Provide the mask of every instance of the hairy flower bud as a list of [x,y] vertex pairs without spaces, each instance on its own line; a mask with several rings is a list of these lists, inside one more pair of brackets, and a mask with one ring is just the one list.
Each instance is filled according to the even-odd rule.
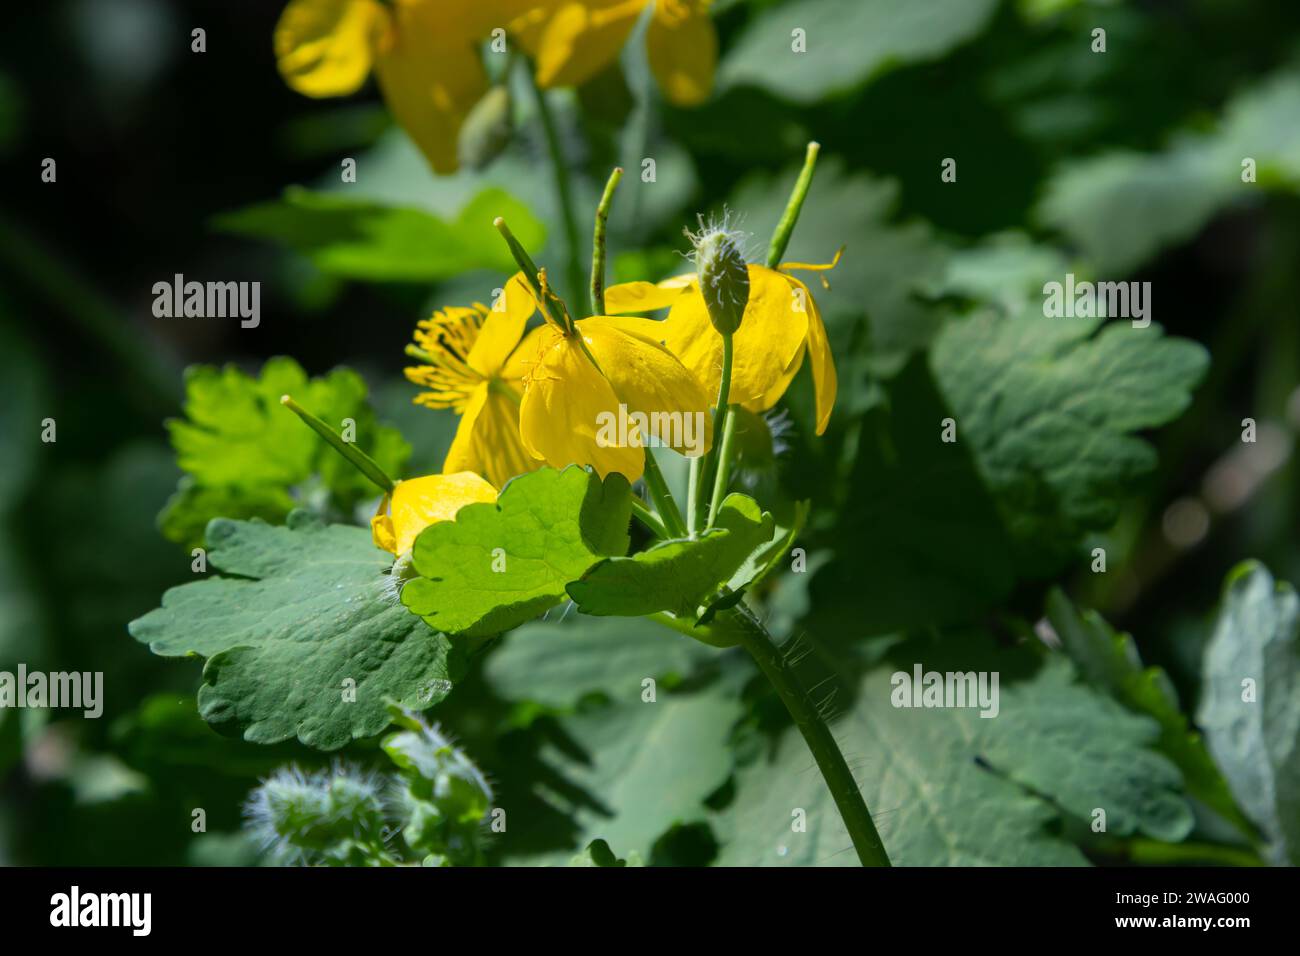
[[706,226],[702,221],[699,233],[686,232],[693,244],[700,290],[713,326],[720,334],[731,335],[739,328],[749,299],[750,285],[748,267],[742,246],[745,234],[729,229],[725,220],[720,224],[712,220]]

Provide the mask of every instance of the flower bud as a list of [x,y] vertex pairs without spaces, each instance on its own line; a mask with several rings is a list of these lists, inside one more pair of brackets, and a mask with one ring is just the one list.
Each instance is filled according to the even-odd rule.
[[509,91],[503,84],[489,89],[471,109],[464,122],[458,135],[458,153],[461,166],[475,171],[484,169],[505,150],[513,135],[512,107]]
[[742,235],[712,223],[697,234],[689,234],[695,248],[695,256],[700,290],[713,326],[721,335],[731,335],[739,328],[749,299],[750,287],[748,268],[741,245]]

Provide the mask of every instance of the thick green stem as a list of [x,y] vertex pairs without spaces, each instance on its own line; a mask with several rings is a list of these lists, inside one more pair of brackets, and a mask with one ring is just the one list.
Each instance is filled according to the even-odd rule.
[[804,164],[788,201],[787,206],[771,240],[766,262],[767,267],[774,269],[779,265],[784,255],[810,185],[820,147],[816,141],[808,143]]
[[645,451],[645,463],[644,476],[647,488],[659,512],[661,519],[673,537],[685,537],[687,533],[685,525],[651,450],[648,447]]
[[567,246],[568,292],[572,295],[577,294],[584,284],[580,259],[580,235],[574,208],[574,204],[568,169],[552,113],[543,90],[538,86],[532,69],[525,69],[535,96],[539,116],[544,133],[553,169],[556,189],[560,205]]
[[591,315],[605,315],[606,226],[614,193],[623,174],[622,167],[615,167],[608,180],[596,212],[593,234],[593,246],[590,285]]
[[891,866],[890,862],[857,783],[824,718],[761,622],[746,606],[742,605],[719,615],[736,628],[740,642],[754,659],[779,696],[809,748],[837,807],[862,865],[867,866]]
[[281,397],[281,403],[298,416],[301,420],[315,431],[342,456],[372,482],[387,494],[391,494],[395,487],[395,482],[383,472],[376,462],[353,444],[346,441],[323,421],[300,405],[287,394]]

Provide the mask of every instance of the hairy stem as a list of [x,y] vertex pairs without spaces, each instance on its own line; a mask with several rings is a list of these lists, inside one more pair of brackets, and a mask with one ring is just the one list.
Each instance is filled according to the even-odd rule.
[[750,609],[743,604],[719,616],[735,627],[741,644],[751,655],[782,701],[810,750],[840,814],[863,866],[891,866],[889,859],[858,786],[828,725],[766,629]]

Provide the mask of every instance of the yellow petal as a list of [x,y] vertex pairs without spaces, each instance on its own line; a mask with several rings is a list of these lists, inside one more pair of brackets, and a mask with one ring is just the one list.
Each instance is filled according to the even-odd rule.
[[489,379],[497,375],[520,343],[527,322],[536,310],[536,302],[520,273],[509,280],[489,311],[477,338],[467,357],[467,364]]
[[522,394],[524,381],[541,360],[543,341],[549,333],[555,332],[553,327],[543,325],[529,331],[501,369],[499,376],[503,382]]
[[519,403],[486,382],[478,386],[464,410],[455,437],[442,467],[445,473],[472,472],[483,476],[496,487],[500,488],[511,478],[534,470],[542,464],[528,453],[521,440]]
[[342,96],[355,92],[363,83],[372,65],[374,43],[386,24],[387,16],[382,6],[372,0],[291,0],[282,13],[274,30],[273,43],[278,69],[288,85],[302,94],[314,97]]
[[535,39],[536,79],[541,87],[580,85],[596,75],[616,60],[647,0],[584,0],[584,2],[564,2],[555,4],[554,11]]
[[458,166],[457,138],[465,116],[487,90],[487,78],[477,50],[477,35],[448,31],[440,16],[443,4],[406,0],[397,4],[394,25],[374,64],[387,102],[393,114],[427,158],[436,174],[454,173]]
[[597,442],[597,432],[605,414],[617,413],[619,401],[610,383],[591,363],[576,340],[548,327],[545,332],[541,362],[532,371],[520,408],[520,434],[525,448],[536,458],[560,469],[572,463],[592,466],[603,478],[611,472],[622,473],[630,482],[640,478],[644,464],[644,451],[640,448],[607,445]]
[[682,293],[698,280],[694,273],[675,277],[656,284],[642,281],[617,284],[606,289],[606,314],[613,315],[653,311],[671,306]]
[[[750,296],[741,325],[733,338],[735,355],[729,400],[758,413],[775,405],[795,375],[808,333],[809,319],[806,294],[803,303],[796,298],[791,278],[760,265],[749,265]],[[698,378],[711,398],[716,398],[722,368],[722,339],[710,323],[702,295],[694,288],[677,300],[664,323],[666,347]]]
[[467,504],[479,502],[494,502],[497,497],[496,489],[477,474],[465,473],[430,475],[398,483],[391,496],[386,515],[381,514],[372,519],[372,535],[376,546],[398,555],[408,552],[419,533],[430,524],[454,519],[458,511]]
[[718,54],[718,44],[716,32],[707,12],[708,0],[656,0],[654,15],[648,28],[646,41],[650,68],[668,100],[678,106],[688,107],[700,104],[708,98],[712,89]]
[[389,510],[391,506],[391,499],[389,495],[385,495],[382,499],[376,513],[371,520],[372,540],[376,547],[387,552],[396,554],[396,537],[391,516]]
[[788,277],[790,282],[797,288],[802,288],[808,305],[808,353],[814,383],[816,415],[816,434],[821,435],[826,429],[837,395],[837,376],[825,328],[818,308],[810,290],[799,279]]
[[709,413],[710,402],[698,379],[654,337],[664,324],[650,320],[599,316],[579,321],[576,325],[620,402],[626,406],[626,414],[638,413],[647,416],[648,432],[663,444],[689,457],[699,457],[712,446],[712,419]]

